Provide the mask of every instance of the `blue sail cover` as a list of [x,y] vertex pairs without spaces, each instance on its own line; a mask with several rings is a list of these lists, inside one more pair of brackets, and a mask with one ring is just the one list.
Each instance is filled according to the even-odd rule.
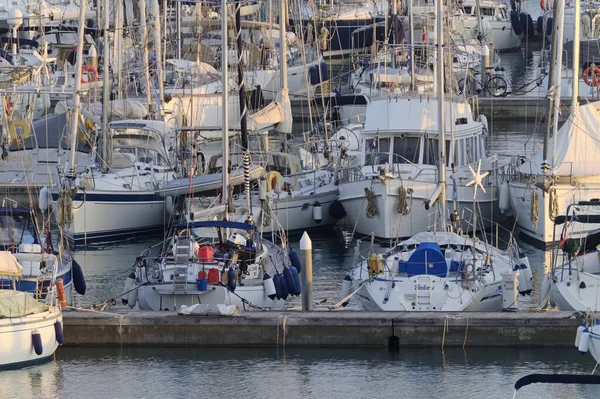
[[440,277],[445,277],[447,274],[447,265],[446,260],[438,244],[434,242],[423,242],[418,246],[409,259],[406,266],[408,277],[420,275],[432,275]]

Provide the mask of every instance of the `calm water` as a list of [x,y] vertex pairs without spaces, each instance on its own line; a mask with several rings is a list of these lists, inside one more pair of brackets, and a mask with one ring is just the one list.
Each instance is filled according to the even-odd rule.
[[[438,349],[404,349],[395,353],[382,349],[287,349],[283,349],[177,348],[80,349],[60,348],[54,361],[44,365],[0,373],[3,398],[256,398],[264,399],[361,398],[512,398],[514,381],[530,373],[589,373],[594,365],[589,356],[582,358],[573,350],[455,349],[442,351]],[[536,384],[521,389],[518,398],[599,398],[600,388],[590,386],[542,385]]]

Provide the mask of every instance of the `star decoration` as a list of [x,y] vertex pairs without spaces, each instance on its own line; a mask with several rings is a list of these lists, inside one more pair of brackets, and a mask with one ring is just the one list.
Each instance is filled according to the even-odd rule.
[[479,160],[478,165],[477,172],[475,172],[473,168],[469,164],[469,168],[472,174],[473,178],[466,186],[469,186],[474,185],[474,202],[476,199],[477,191],[477,187],[480,187],[485,194],[486,190],[482,184],[483,177],[484,179],[489,173],[490,172],[486,172],[482,174],[481,174],[480,170],[481,166],[481,160]]

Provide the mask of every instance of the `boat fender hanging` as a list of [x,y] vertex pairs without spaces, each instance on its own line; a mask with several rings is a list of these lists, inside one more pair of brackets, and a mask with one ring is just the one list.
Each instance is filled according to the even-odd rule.
[[587,328],[587,326],[583,323],[579,325],[577,330],[575,342],[575,347],[578,348],[579,348],[580,343],[582,334]]
[[232,292],[234,292],[236,288],[236,274],[233,268],[229,267],[227,271],[227,288]]
[[533,22],[531,16],[525,12],[520,12],[519,15],[520,24],[523,35],[530,37],[534,36],[535,32],[533,28]]
[[302,293],[302,287],[298,270],[292,265],[289,269],[292,275],[294,284],[295,286],[295,295],[298,296]]
[[322,213],[322,208],[321,204],[317,201],[313,204],[313,218],[316,223],[319,224],[321,223],[323,216],[322,218],[323,211]]
[[[342,285],[342,289],[341,298],[343,299],[347,297],[351,294],[352,280],[350,276],[346,275],[343,280]],[[344,307],[348,306],[349,300],[347,300],[341,304]]]
[[59,344],[63,344],[64,342],[64,334],[62,324],[61,322],[57,320],[54,324],[55,336],[56,342]]
[[537,33],[542,34],[543,34],[543,16],[540,15],[537,20],[536,25],[536,27]]
[[[128,306],[132,309],[136,306],[138,298],[138,289],[136,286],[136,282],[134,279],[133,287],[132,285],[132,290],[128,293],[127,302],[128,302]],[[135,279],[135,276],[133,272],[132,274],[134,278]]]
[[289,295],[294,296],[296,296],[296,288],[295,284],[291,270],[287,267],[285,267],[283,273],[283,274]]
[[523,33],[520,20],[519,15],[516,11],[511,11],[510,17],[513,30],[514,33],[518,36],[522,34]]
[[121,298],[123,306],[128,304],[129,293],[135,286],[135,273],[133,272],[126,278],[122,295]]
[[340,220],[347,216],[347,214],[344,208],[342,203],[338,200],[335,200],[331,205],[329,209],[329,215],[334,218]]
[[546,27],[545,32],[546,30],[546,36],[552,36],[553,32],[553,19],[554,18],[550,17],[546,20]]
[[589,343],[591,334],[587,326],[581,334],[578,350],[581,354],[585,354],[589,349]]
[[281,284],[280,275],[276,274],[275,274],[273,278],[273,281],[276,293],[275,296],[276,299],[279,300],[282,298]]
[[41,211],[44,212],[48,209],[49,205],[49,197],[48,188],[44,186],[40,191],[39,193],[38,204]]
[[593,87],[597,87],[600,83],[600,68],[598,68],[595,64],[591,64],[583,73],[583,78],[585,83],[589,86]]
[[551,280],[551,276],[546,276],[542,281],[540,290],[539,299],[539,303],[542,304],[546,301],[550,292],[550,288],[552,283]]
[[288,298],[289,294],[289,293],[286,281],[284,276],[283,275],[279,275],[279,279],[281,288],[281,299],[285,300]]
[[510,210],[510,202],[509,185],[507,181],[505,181],[501,184],[500,188],[499,203],[499,208],[502,214]]
[[276,290],[274,282],[274,280],[269,274],[265,273],[263,276],[263,286],[265,291],[265,295],[272,300],[275,300],[276,296]]
[[41,335],[39,331],[37,330],[33,330],[32,335],[32,344],[35,352],[38,356],[43,354],[43,348]]
[[291,265],[295,267],[298,272],[302,271],[301,261],[300,257],[298,253],[295,249],[291,249],[288,255],[291,262]]
[[86,284],[85,279],[82,268],[76,260],[72,259],[73,284],[77,293],[81,295],[85,295],[86,291]]

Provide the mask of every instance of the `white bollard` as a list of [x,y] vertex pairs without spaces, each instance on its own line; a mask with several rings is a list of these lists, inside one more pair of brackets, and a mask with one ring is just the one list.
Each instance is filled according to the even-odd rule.
[[303,261],[301,277],[302,281],[302,311],[311,311],[313,306],[312,303],[313,282],[312,271],[312,242],[309,236],[305,231],[302,236],[300,242],[300,248]]

